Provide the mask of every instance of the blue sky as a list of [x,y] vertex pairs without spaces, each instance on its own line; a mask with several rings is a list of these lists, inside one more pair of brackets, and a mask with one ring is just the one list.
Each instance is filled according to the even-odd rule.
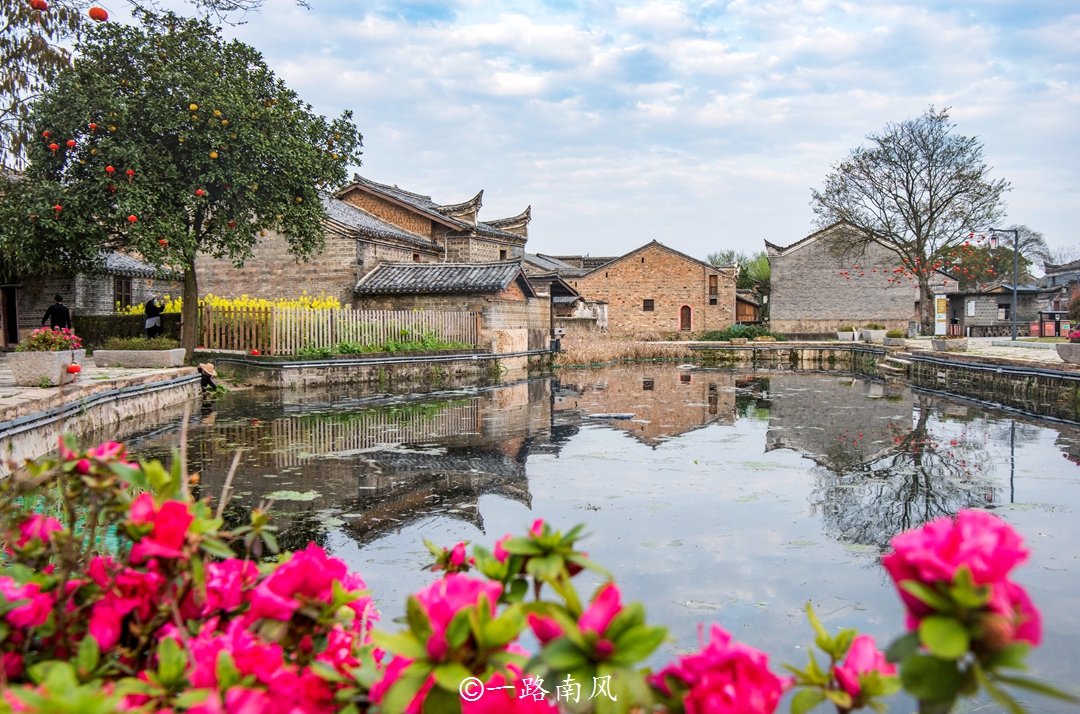
[[522,1],[312,0],[308,10],[285,0],[269,0],[262,12],[230,32],[258,47],[288,84],[326,115],[352,108],[365,138],[364,176],[453,203],[486,189],[481,219],[513,215],[532,204],[529,250],[552,253],[618,254],[654,239],[699,256],[720,248],[761,249],[764,240],[786,245],[814,230],[809,189],[819,186],[830,165],[886,123],[920,115],[929,105],[950,107],[960,133],[981,137],[995,175],[1010,180],[1009,219],[1043,232],[1052,246],[1077,245],[1080,178],[1080,5],[1046,0],[958,2],[775,0],[605,2],[601,0]]

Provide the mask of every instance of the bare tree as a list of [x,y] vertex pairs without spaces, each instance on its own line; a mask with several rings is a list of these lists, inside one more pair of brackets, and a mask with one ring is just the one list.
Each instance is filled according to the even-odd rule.
[[1004,216],[1003,194],[1011,187],[1006,180],[991,180],[979,139],[955,134],[947,108],[937,112],[932,106],[921,117],[887,125],[882,133],[867,136],[870,146],[857,147],[845,159],[833,165],[822,190],[812,190],[811,205],[822,227],[843,221],[851,228],[847,231],[837,231],[833,248],[839,253],[859,254],[872,244],[879,245],[896,256],[896,266],[918,282],[921,296],[919,314],[924,330],[932,328],[934,316],[930,288],[932,273],[948,259],[948,254],[964,244],[972,232],[986,231]]

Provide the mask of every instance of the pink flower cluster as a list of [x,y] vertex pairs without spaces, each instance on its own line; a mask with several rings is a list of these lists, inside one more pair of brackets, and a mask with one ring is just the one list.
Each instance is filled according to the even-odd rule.
[[896,666],[887,661],[883,652],[879,651],[873,638],[867,635],[859,635],[854,639],[843,663],[834,667],[834,674],[841,687],[853,698],[858,697],[862,690],[861,676],[875,672],[887,676],[896,675]]
[[[612,583],[606,583],[598,592],[590,605],[578,619],[578,627],[593,644],[594,651],[598,659],[607,659],[615,654],[615,648],[611,641],[604,636],[612,620],[622,611],[621,594],[617,586]],[[564,634],[562,627],[552,617],[529,614],[528,619],[529,624],[537,638],[544,645]]]
[[732,642],[731,635],[718,625],[712,625],[709,643],[697,653],[680,656],[677,662],[669,665],[651,677],[652,685],[669,696],[673,694],[667,682],[669,677],[688,689],[684,701],[686,714],[772,714],[784,692],[793,682],[788,678],[777,677],[769,669],[767,655],[742,643]]
[[1041,640],[1041,617],[1023,588],[1010,580],[1009,575],[1013,568],[1027,560],[1030,551],[1024,547],[1021,536],[1010,526],[994,515],[980,511],[963,510],[954,518],[939,518],[919,528],[896,536],[892,541],[893,552],[883,558],[882,562],[892,578],[908,610],[908,628],[914,629],[920,620],[934,612],[931,607],[900,587],[900,583],[911,580],[935,587],[941,584],[951,584],[960,568],[967,568],[976,584],[991,587],[990,613],[1000,617],[994,629],[994,644],[1002,645],[1014,640],[1022,640],[1037,646]]

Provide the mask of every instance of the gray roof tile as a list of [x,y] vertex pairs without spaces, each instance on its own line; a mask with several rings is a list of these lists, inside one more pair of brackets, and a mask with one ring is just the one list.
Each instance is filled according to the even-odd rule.
[[[520,262],[504,262],[494,263],[466,264],[436,263],[419,264],[407,263],[383,263],[362,278],[355,287],[355,291],[360,294],[454,293],[465,292],[490,292],[506,289],[519,275],[524,277]],[[526,280],[521,281],[528,286]]]
[[419,247],[442,251],[442,247],[430,240],[385,221],[351,204],[328,195],[322,195],[322,201],[330,220],[347,228],[357,231],[363,235],[379,239],[400,241]]
[[158,277],[176,279],[177,276],[165,269],[159,270],[127,255],[117,252],[110,252],[105,259],[105,273],[113,275],[152,278]]

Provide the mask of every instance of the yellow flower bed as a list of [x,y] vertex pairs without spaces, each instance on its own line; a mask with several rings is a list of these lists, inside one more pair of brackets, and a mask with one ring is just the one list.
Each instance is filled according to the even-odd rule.
[[[296,308],[341,309],[341,304],[337,298],[321,294],[317,296],[309,296],[305,290],[299,298],[289,299],[281,298],[274,300],[270,300],[259,298],[250,298],[246,294],[234,299],[223,298],[209,293],[199,300],[199,306],[208,304],[216,308],[258,308],[275,307]],[[165,306],[164,313],[180,313],[182,309],[182,297],[173,298],[167,294],[161,298]],[[140,303],[126,308],[117,308],[117,312],[121,314],[144,314],[144,304]]]

